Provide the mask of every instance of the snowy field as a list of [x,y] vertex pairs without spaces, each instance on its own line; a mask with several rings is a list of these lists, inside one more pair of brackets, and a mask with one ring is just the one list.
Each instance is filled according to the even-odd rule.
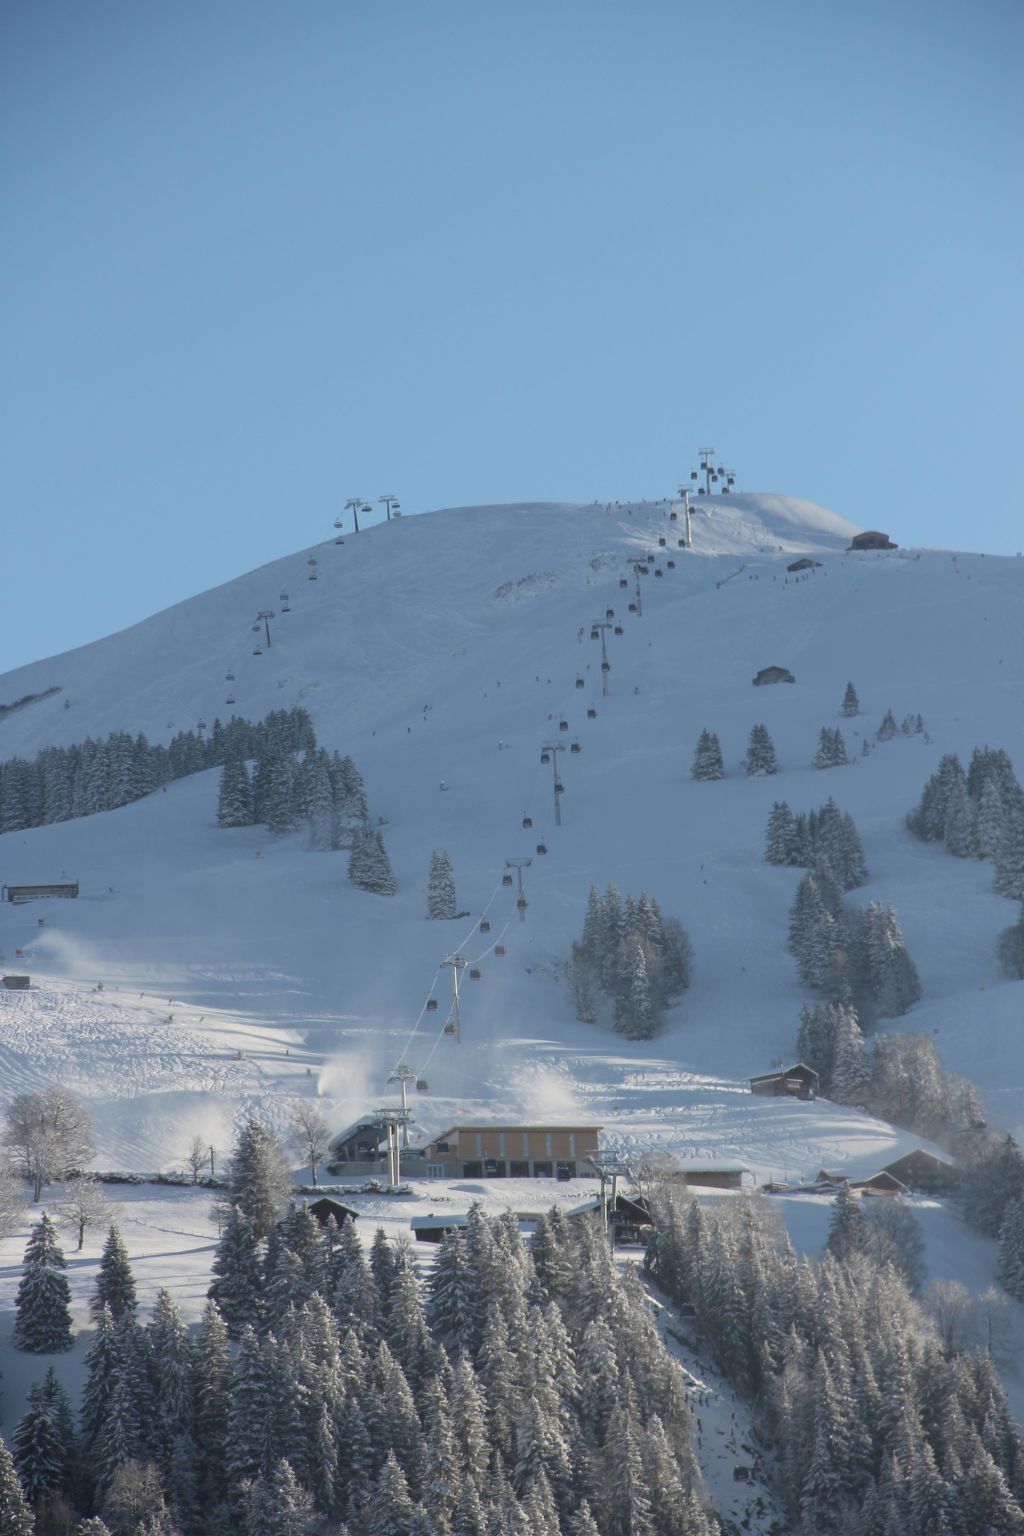
[[[598,1121],[608,1146],[744,1161],[756,1177],[805,1178],[822,1165],[865,1175],[921,1140],[840,1105],[751,1099],[746,1078],[791,1057],[803,991],[785,947],[787,915],[800,872],[762,863],[765,822],[774,799],[806,812],[832,795],[858,825],[871,877],[852,900],[894,902],[925,996],[900,1027],[933,1034],[946,1063],[982,1084],[993,1124],[1024,1129],[1023,991],[999,975],[993,945],[1017,908],[991,892],[991,865],[957,860],[908,836],[903,821],[942,754],[988,743],[1024,764],[1024,563],[937,551],[844,554],[853,525],[792,498],[735,495],[698,505],[691,553],[667,504],[466,508],[393,522],[266,566],[108,639],[0,677],[0,703],[55,686],[61,691],[0,719],[0,758],[126,729],[158,743],[199,722],[304,705],[324,746],[355,757],[399,882],[391,900],[349,888],[346,855],[308,852],[305,837],[216,827],[217,773],[199,774],[116,812],[0,837],[0,881],[80,880],[80,900],[0,907],[3,968],[31,973],[30,992],[0,992],[0,1097],[61,1082],[83,1096],[96,1119],[97,1167],[151,1170],[178,1167],[194,1133],[226,1152],[239,1117],[251,1107],[284,1128],[298,1098],[316,1095],[333,1126],[395,1099],[385,1080],[399,1059],[429,1080],[416,1099],[417,1134],[477,1118]],[[694,982],[654,1042],[626,1042],[603,1025],[577,1024],[563,968],[591,883],[647,891],[689,931],[696,957]],[[455,1044],[423,1004],[448,993],[442,958],[459,947],[483,975],[463,982],[463,1042]],[[446,849],[453,861],[462,921],[425,922],[425,888],[431,851]],[[992,1277],[991,1249],[956,1226],[935,1245],[982,1285]],[[740,769],[751,726],[766,723],[781,761],[777,777],[748,780]],[[689,780],[694,744],[703,727],[720,734],[729,777],[715,784]],[[810,768],[821,725],[842,726],[852,764],[823,772]],[[561,759],[563,826],[553,826],[550,769],[539,762],[545,741],[582,744]],[[884,710],[923,714],[927,734],[873,745]],[[508,856],[528,856],[526,922],[519,923],[501,871]],[[602,697],[599,648],[588,628],[611,607],[625,634],[609,637],[609,697]],[[662,573],[641,578],[643,616],[628,613],[634,579],[627,559],[652,553]],[[253,656],[255,611],[273,607],[272,648]],[[791,668],[796,684],[753,689],[753,674],[769,664]],[[191,1240],[166,1235],[151,1262],[176,1264]],[[852,679],[863,714],[841,721],[837,710]],[[785,566],[807,552],[822,566],[798,580]],[[148,1208],[192,1199],[163,1193],[129,1202]],[[792,1224],[797,1241],[814,1205],[802,1202]],[[15,1238],[4,1247],[8,1278],[19,1249]],[[899,541],[898,513],[877,514]]]

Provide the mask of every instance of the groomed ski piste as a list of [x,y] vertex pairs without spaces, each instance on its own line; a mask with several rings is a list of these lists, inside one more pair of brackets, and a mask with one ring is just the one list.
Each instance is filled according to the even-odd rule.
[[[925,1141],[839,1104],[753,1099],[747,1078],[792,1058],[803,990],[786,947],[788,910],[801,872],[763,863],[764,831],[773,800],[807,812],[831,795],[860,831],[870,876],[853,900],[893,902],[925,997],[890,1028],[933,1034],[944,1061],[982,1086],[991,1123],[1019,1133],[1024,1119],[1022,988],[1000,975],[993,947],[1018,908],[992,892],[992,868],[913,840],[903,822],[942,755],[989,743],[1024,764],[1024,562],[930,550],[845,553],[853,532],[881,525],[900,543],[899,508],[860,510],[855,524],[793,497],[741,494],[694,500],[693,549],[684,549],[681,502],[467,507],[392,521],[274,562],[106,639],[0,677],[0,703],[60,689],[0,719],[0,758],[125,730],[159,743],[200,723],[303,705],[322,745],[355,758],[399,884],[394,898],[351,889],[345,853],[311,853],[306,836],[216,826],[217,771],[195,775],[120,810],[0,837],[1,881],[79,880],[80,899],[0,907],[4,967],[31,973],[30,991],[0,993],[0,1098],[61,1083],[85,1098],[96,1122],[97,1167],[152,1171],[179,1167],[193,1134],[229,1149],[234,1126],[251,1109],[284,1129],[298,1099],[313,1094],[336,1129],[396,1097],[386,1078],[400,1059],[430,1083],[415,1099],[415,1140],[461,1122],[600,1123],[609,1149],[743,1162],[754,1180],[810,1178],[821,1166],[860,1177]],[[649,1043],[577,1022],[563,968],[592,884],[647,892],[688,931],[696,957],[693,984]],[[125,1196],[125,1226],[144,1301],[171,1278],[186,1315],[197,1316],[212,1258],[206,1195],[142,1188]],[[364,1229],[408,1230],[408,1217],[479,1197],[515,1206],[592,1194],[592,1184],[510,1181],[421,1185],[402,1202],[369,1196]],[[930,1274],[982,1288],[993,1280],[995,1251],[940,1202],[920,1201]],[[432,850],[451,854],[462,920],[427,922],[425,884]],[[799,1250],[820,1251],[829,1203],[799,1195],[781,1201]],[[441,1033],[451,984],[440,962],[459,947],[482,976],[462,983],[462,1042]],[[766,724],[780,758],[777,776],[748,779],[741,768],[751,726]],[[720,735],[728,777],[710,784],[690,780],[694,744],[704,727]],[[841,727],[851,764],[822,772],[811,767],[822,725]],[[27,1227],[1,1247],[0,1308],[9,1312]],[[885,710],[923,716],[927,734],[874,743]],[[546,741],[582,747],[561,754],[562,826],[554,826],[551,769],[539,759]],[[71,1279],[81,1322],[100,1247],[90,1237]],[[528,857],[524,923],[501,876],[511,857]],[[623,633],[608,632],[608,697],[590,627],[612,608]],[[5,1351],[5,1422],[17,1417],[23,1359]],[[271,647],[254,656],[258,610],[272,608]],[[754,674],[777,664],[797,681],[755,689]],[[838,717],[846,682],[855,683],[862,714]],[[786,567],[801,554],[822,564],[796,577]],[[629,560],[650,556],[650,574],[635,579]],[[643,615],[628,612],[639,578]]]

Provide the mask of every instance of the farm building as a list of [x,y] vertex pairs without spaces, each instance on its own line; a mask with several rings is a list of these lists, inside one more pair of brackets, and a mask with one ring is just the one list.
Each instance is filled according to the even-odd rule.
[[712,1188],[740,1190],[749,1187],[752,1176],[748,1167],[743,1163],[728,1161],[715,1161],[708,1159],[693,1159],[689,1160],[676,1160],[666,1176],[672,1182],[696,1188]]
[[887,1165],[883,1171],[897,1179],[909,1190],[933,1194],[945,1194],[955,1188],[959,1178],[959,1169],[952,1163],[921,1148],[917,1148]]
[[321,1226],[325,1226],[329,1220],[334,1220],[340,1226],[346,1218],[355,1221],[360,1213],[353,1208],[332,1197],[324,1196],[310,1203],[307,1208]]
[[10,990],[27,990],[30,986],[30,976],[21,974],[7,974],[2,977],[3,986]]
[[13,904],[21,904],[33,900],[53,898],[74,899],[79,895],[79,882],[63,882],[59,883],[16,885],[3,885],[2,899]]
[[899,547],[891,542],[887,534],[879,531],[872,530],[853,535],[847,553],[862,550],[893,550]]
[[788,669],[778,666],[770,666],[759,671],[752,681],[754,686],[763,686],[780,682],[795,683],[795,677]]
[[860,1180],[849,1180],[849,1187],[852,1191],[868,1195],[880,1195],[884,1196],[901,1195],[908,1192],[906,1187],[901,1181],[886,1170],[881,1170],[868,1178]]
[[819,1073],[801,1062],[792,1066],[750,1078],[751,1092],[756,1095],[775,1097],[795,1097],[806,1100],[817,1098],[819,1083]]
[[599,1126],[585,1125],[569,1127],[506,1125],[453,1126],[422,1148],[412,1149],[404,1155],[406,1170],[412,1174],[419,1160],[427,1177],[468,1178],[521,1177],[575,1178],[578,1166],[597,1151]]
[[787,566],[787,571],[791,573],[800,572],[821,567],[822,562],[806,557],[802,557]]

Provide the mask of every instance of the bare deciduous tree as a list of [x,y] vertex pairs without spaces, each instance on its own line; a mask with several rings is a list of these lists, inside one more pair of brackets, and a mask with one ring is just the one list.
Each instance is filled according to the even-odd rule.
[[9,1106],[3,1140],[10,1149],[13,1161],[33,1183],[33,1200],[38,1201],[43,1185],[79,1170],[92,1159],[94,1152],[90,1137],[93,1122],[85,1107],[65,1088],[53,1088],[40,1093],[18,1094]]
[[24,1211],[25,1201],[25,1191],[23,1178],[13,1166],[8,1157],[0,1155],[0,1237],[7,1236],[19,1226]]
[[185,1159],[186,1166],[191,1174],[193,1184],[197,1184],[201,1174],[207,1163],[211,1163],[212,1172],[212,1157],[213,1149],[202,1137],[195,1135],[191,1140]]
[[319,1107],[312,1101],[300,1099],[295,1108],[292,1119],[292,1143],[304,1160],[311,1173],[313,1185],[316,1186],[318,1169],[329,1149],[330,1129]]
[[58,1206],[60,1224],[77,1231],[79,1252],[83,1248],[85,1233],[88,1227],[96,1225],[105,1226],[112,1220],[113,1212],[97,1180],[86,1176],[79,1176],[68,1181],[65,1187],[65,1194]]

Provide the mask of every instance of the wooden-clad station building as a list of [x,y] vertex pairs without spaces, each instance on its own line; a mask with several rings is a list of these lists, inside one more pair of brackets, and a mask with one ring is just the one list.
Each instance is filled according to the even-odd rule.
[[453,1126],[422,1148],[414,1148],[403,1154],[403,1165],[411,1176],[419,1163],[427,1177],[458,1178],[528,1177],[575,1178],[578,1172],[591,1173],[587,1159],[598,1150],[598,1133],[602,1127],[596,1125],[552,1126],[477,1124]]

